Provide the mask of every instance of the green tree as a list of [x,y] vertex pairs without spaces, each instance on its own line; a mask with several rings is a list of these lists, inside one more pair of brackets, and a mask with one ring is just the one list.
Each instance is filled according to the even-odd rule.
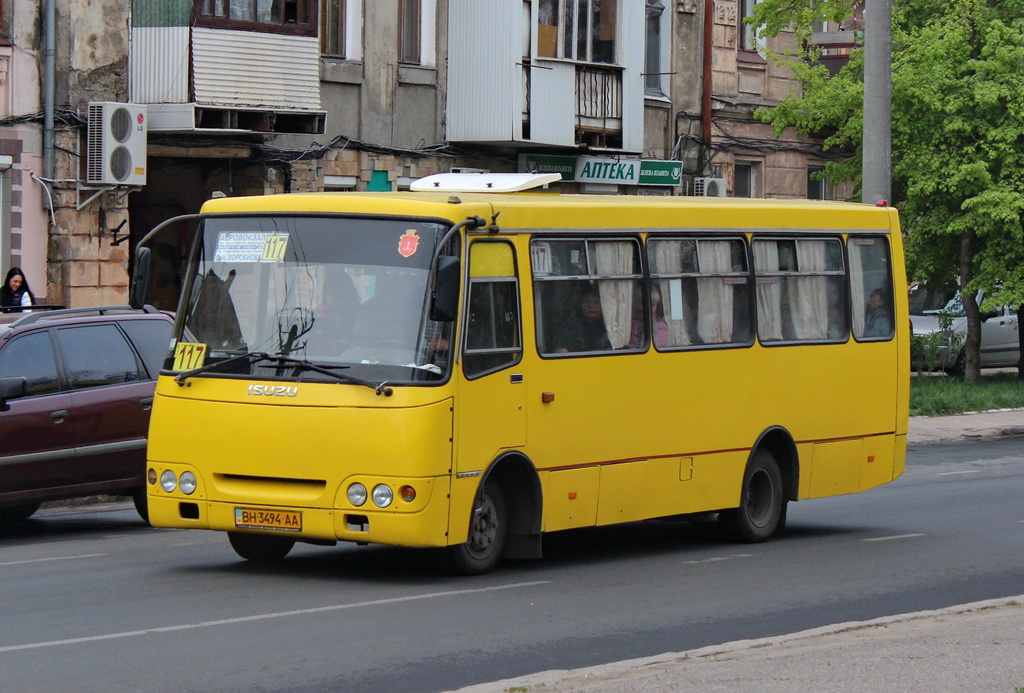
[[[978,382],[981,311],[974,296],[978,289],[986,289],[986,305],[1024,305],[1024,82],[1019,76],[1024,62],[1024,0],[893,0],[892,143],[892,204],[900,209],[911,277],[941,283],[958,276],[968,322],[965,371],[967,382]],[[799,40],[796,44],[807,46],[795,54],[773,57],[789,65],[803,88],[760,116],[780,134],[785,126],[824,136],[824,147],[849,153],[849,158],[827,165],[826,175],[833,180],[853,180],[860,189],[863,127],[863,51],[855,48],[848,64],[833,78],[817,60],[817,49]],[[823,17],[835,21],[851,16],[850,0],[762,0],[752,20],[769,36],[790,27],[801,40],[810,36],[813,22]],[[1024,348],[1018,374],[1024,379]]]

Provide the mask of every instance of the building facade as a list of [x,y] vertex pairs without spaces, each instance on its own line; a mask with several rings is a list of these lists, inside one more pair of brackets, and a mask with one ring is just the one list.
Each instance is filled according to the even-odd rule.
[[[164,220],[195,213],[209,196],[328,190],[402,190],[419,177],[445,171],[559,171],[566,191],[599,194],[722,194],[757,197],[838,197],[846,191],[828,187],[814,175],[826,162],[816,140],[787,132],[779,140],[753,113],[774,104],[797,86],[764,49],[782,49],[793,37],[783,35],[766,46],[744,21],[755,0],[188,0],[0,0],[0,179],[1,267],[23,266],[35,292],[49,302],[73,306],[126,303],[132,254],[142,235]],[[159,308],[175,308],[191,226],[186,219],[167,226],[154,239],[152,300]],[[142,148],[106,146],[121,116]],[[127,116],[117,114],[116,104],[134,104]]]

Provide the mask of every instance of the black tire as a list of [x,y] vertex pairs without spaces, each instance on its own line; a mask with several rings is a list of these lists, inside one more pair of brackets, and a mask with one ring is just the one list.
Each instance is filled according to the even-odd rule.
[[965,371],[965,350],[961,349],[957,356],[957,357],[952,366],[951,365],[947,370],[948,375],[963,376]]
[[501,490],[496,484],[488,483],[483,488],[475,504],[470,521],[469,535],[467,543],[451,546],[448,550],[453,569],[460,575],[479,575],[492,571],[500,560],[507,536],[507,518],[505,501]]
[[759,449],[754,453],[747,466],[743,479],[740,507],[721,512],[718,519],[730,535],[737,540],[746,543],[760,543],[768,540],[783,526],[786,507],[781,474],[776,460],[773,454],[767,450]]
[[136,491],[132,494],[133,503],[138,514],[144,522],[149,523],[148,510],[148,497],[146,489],[143,488]]
[[232,547],[239,556],[249,561],[271,562],[283,559],[290,552],[296,541],[289,537],[232,532],[228,532],[229,541]]
[[4,507],[0,508],[0,522],[16,522],[25,520],[32,516],[40,507],[39,503],[21,505]]

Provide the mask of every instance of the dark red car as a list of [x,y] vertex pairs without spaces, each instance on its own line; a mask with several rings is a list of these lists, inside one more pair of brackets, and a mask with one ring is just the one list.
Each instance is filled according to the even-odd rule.
[[141,311],[128,307],[107,307],[0,314],[0,523],[27,518],[45,501],[100,494],[132,495],[142,518],[146,518],[144,481],[147,433],[156,377],[168,351],[174,317],[149,307]]

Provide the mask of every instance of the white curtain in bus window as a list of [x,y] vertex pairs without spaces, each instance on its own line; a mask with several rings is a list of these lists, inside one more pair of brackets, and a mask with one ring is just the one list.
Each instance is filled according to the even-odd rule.
[[[723,276],[708,277],[703,275],[698,281],[698,314],[697,326],[701,341],[706,344],[719,344],[733,341],[734,287],[726,284]],[[699,258],[699,268],[701,275],[730,273],[732,269],[732,244],[737,241],[719,240],[700,240],[698,244]]]
[[[628,345],[634,316],[634,305],[633,301],[635,284],[632,280],[600,280],[598,284],[602,311],[609,339],[613,349],[620,349]],[[595,254],[595,268],[597,274],[627,276],[635,274],[635,245],[628,242],[614,241],[616,242],[596,242],[592,244]]]
[[890,338],[893,333],[893,308],[888,244],[884,237],[851,236],[848,243],[848,252],[850,260],[850,280],[852,295],[852,319],[854,336],[859,339]]
[[758,335],[761,341],[779,341],[783,340],[782,325],[782,278],[776,274],[780,269],[778,241],[758,240],[753,243],[754,266],[757,277],[757,289]]
[[828,326],[827,277],[821,274],[808,274],[825,272],[826,268],[826,240],[796,240],[796,246],[799,276],[791,278],[790,288],[790,301],[795,337],[799,340],[825,340],[828,334]]
[[687,346],[691,344],[688,325],[691,319],[689,306],[694,304],[690,299],[693,292],[684,290],[684,283],[692,283],[692,279],[683,280],[685,275],[693,276],[697,270],[696,240],[650,240],[648,246],[652,269],[656,278],[656,285],[660,292],[665,319],[669,327],[666,347]]

